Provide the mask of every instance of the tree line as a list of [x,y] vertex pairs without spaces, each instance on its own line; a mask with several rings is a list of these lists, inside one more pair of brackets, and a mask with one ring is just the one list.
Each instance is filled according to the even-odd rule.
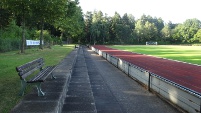
[[[78,6],[79,2],[78,0],[1,0],[0,9],[0,52],[10,51],[11,50],[20,49],[21,54],[25,52],[26,42],[27,39],[32,40],[40,40],[40,44],[39,48],[42,49],[46,46],[50,47],[53,44],[62,44],[62,41],[68,42],[71,41],[78,40],[81,35],[83,34],[84,24],[81,7]],[[44,41],[44,45],[43,46],[42,41]]]
[[44,41],[44,45],[40,44],[39,48],[42,49],[45,47],[50,47],[54,44],[72,43],[87,44],[144,44],[148,41],[156,41],[160,44],[182,44],[201,43],[201,21],[195,18],[193,19],[188,19],[183,23],[175,23],[177,24],[171,22],[165,23],[162,18],[158,18],[147,15],[142,15],[141,18],[137,19],[131,14],[126,13],[121,17],[117,11],[113,16],[109,16],[106,14],[104,14],[100,11],[88,12],[84,15],[78,1],[79,0],[1,0],[0,9],[0,52],[3,52],[20,49],[20,53],[24,53],[26,48],[25,40],[40,40],[40,42]]
[[170,21],[166,23],[160,18],[153,17],[149,15],[142,15],[141,18],[140,18],[136,20],[134,16],[130,14],[125,14],[121,17],[119,13],[115,12],[114,16],[111,17],[106,14],[105,15],[100,11],[95,11],[93,12],[87,12],[84,17],[85,19],[85,30],[86,34],[84,39],[86,39],[82,41],[88,42],[91,44],[145,44],[146,41],[156,41],[160,44],[182,44],[200,43],[201,41],[201,21],[195,18],[193,19],[188,19],[183,23],[177,23],[175,24]]

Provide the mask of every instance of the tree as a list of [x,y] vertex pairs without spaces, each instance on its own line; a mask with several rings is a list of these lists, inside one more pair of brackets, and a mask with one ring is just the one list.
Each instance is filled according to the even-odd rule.
[[20,45],[20,41],[22,34],[22,28],[16,25],[16,24],[15,20],[11,20],[13,21],[10,21],[8,25],[6,25],[8,26],[3,28],[5,29],[1,29],[0,32],[0,52],[5,52],[19,49]]
[[181,32],[182,26],[183,28],[182,24],[178,24],[172,31],[172,38],[171,43],[180,43],[183,39]]
[[193,41],[194,42],[201,42],[201,30],[200,28],[194,36]]
[[165,25],[163,29],[161,31],[163,41],[166,42],[168,38],[169,39],[171,36],[171,29],[168,23],[167,25]]
[[82,35],[84,32],[84,21],[81,9],[81,7],[76,7],[74,15],[73,15],[66,19],[70,21],[67,22],[69,23],[65,25],[66,27],[66,35],[70,35],[71,38],[76,39],[77,39],[78,43],[80,43],[83,38]]
[[122,38],[123,37],[122,41],[123,39],[125,43],[129,43],[130,41],[130,37],[131,39],[132,32],[134,28],[134,23],[133,22],[135,21],[133,16],[131,15],[128,16],[127,13],[125,13],[122,18],[123,27],[122,25],[123,29],[122,28],[123,33],[122,36],[123,34]]
[[111,19],[110,31],[111,37],[110,35],[110,40],[116,43],[118,42],[119,43],[121,35],[120,37],[120,34],[122,33],[119,33],[121,29],[121,23],[122,25],[121,17],[119,13],[115,12],[115,14]]
[[146,39],[145,37],[146,41],[150,41],[155,40],[155,36],[156,38],[158,34],[158,32],[157,28],[154,23],[151,23],[147,21],[144,26],[144,28],[146,32],[145,31],[145,35]]
[[135,29],[135,24],[136,20],[135,22],[135,17],[131,14],[128,15],[128,16],[130,28],[133,30]]
[[107,15],[106,13],[101,22],[101,34],[102,40],[102,44],[105,44],[109,38],[109,17],[108,19]]
[[42,40],[43,42],[43,37],[44,23],[47,23],[45,22],[52,24],[54,24],[55,20],[59,19],[60,17],[64,17],[64,16],[66,13],[68,0],[33,0],[35,1],[31,1],[31,5],[30,6],[32,10],[33,17],[38,24],[40,24],[40,28],[41,32],[40,33],[40,47],[38,48],[43,49]]
[[201,27],[201,22],[197,19],[187,19],[182,25],[181,30],[181,34],[183,38],[183,42],[190,42],[191,38],[195,37],[194,36]]
[[69,41],[72,37],[73,38],[78,41],[79,40],[81,40],[81,38],[78,39],[78,36],[83,33],[84,27],[84,21],[81,9],[82,8],[78,7],[78,2],[74,1],[70,1],[68,5],[68,10],[66,14],[66,15],[61,16],[54,24],[55,27],[58,28],[61,33],[60,39],[64,39],[64,35],[66,38],[66,42],[69,43]]
[[85,39],[86,37],[86,42],[89,42],[91,45],[91,39],[92,41],[91,36],[91,32],[90,32],[92,24],[92,14],[93,16],[92,12],[87,12],[85,15],[85,30],[86,34],[85,37],[86,35]]
[[3,9],[3,6],[0,6],[0,29],[4,29],[2,28],[5,27],[9,24],[10,19],[11,21],[11,16],[12,16],[9,11],[8,9]]
[[3,0],[1,1],[2,7],[5,7],[3,8],[7,9],[12,12],[15,17],[18,16],[22,17],[21,18],[22,33],[21,46],[21,53],[24,53],[25,51],[25,26],[26,18],[29,18],[30,17],[30,13],[31,9],[30,10],[31,2],[30,0]]
[[94,46],[97,42],[100,43],[102,42],[103,44],[104,36],[103,38],[100,36],[103,36],[103,31],[101,30],[103,30],[105,26],[104,27],[103,21],[104,17],[103,19],[103,13],[100,11],[94,11],[92,18],[92,24],[90,32],[91,30],[91,35],[93,38],[93,40]]
[[139,18],[135,24],[135,30],[134,31],[137,37],[138,43],[140,43],[144,41],[145,41],[146,36],[146,32],[145,27],[146,22],[148,22],[152,19],[149,15],[148,18],[146,15],[142,15],[140,19]]

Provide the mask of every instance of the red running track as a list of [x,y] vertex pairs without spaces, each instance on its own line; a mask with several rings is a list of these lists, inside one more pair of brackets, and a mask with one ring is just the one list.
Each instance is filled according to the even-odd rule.
[[171,60],[155,57],[141,54],[129,52],[124,51],[110,48],[106,47],[102,45],[96,45],[92,47],[102,51],[114,56],[120,58],[137,66],[156,74],[165,78],[181,85],[195,91],[199,93],[201,93],[201,66],[198,66],[182,62],[179,62]]

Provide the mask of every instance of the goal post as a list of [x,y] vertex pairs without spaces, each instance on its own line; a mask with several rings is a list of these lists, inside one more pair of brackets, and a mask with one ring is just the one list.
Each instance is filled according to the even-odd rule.
[[147,40],[146,45],[158,45],[158,43],[153,41],[148,41]]

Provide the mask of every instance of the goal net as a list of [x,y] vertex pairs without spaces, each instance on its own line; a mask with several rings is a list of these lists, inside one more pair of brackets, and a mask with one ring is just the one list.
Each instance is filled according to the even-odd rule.
[[145,43],[147,44],[145,45],[158,45],[158,43],[157,42],[150,41]]

